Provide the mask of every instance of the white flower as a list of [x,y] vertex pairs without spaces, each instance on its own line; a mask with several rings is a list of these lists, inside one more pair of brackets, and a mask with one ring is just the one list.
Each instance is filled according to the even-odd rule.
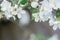
[[58,22],[56,23],[54,22],[53,30],[57,30],[58,27],[60,30],[60,23]]
[[[50,26],[53,26],[53,30],[56,30],[58,28],[60,29],[60,21],[57,20],[53,17],[53,15],[52,15],[52,11],[51,11],[53,7],[53,9],[57,9],[60,8],[60,0],[43,0],[42,2],[39,3],[42,3],[42,6],[44,10],[41,9],[42,11],[40,12],[40,19],[44,21],[44,20],[46,21],[47,19],[49,19],[49,24]],[[45,20],[46,19],[46,20]]]
[[[52,13],[52,9],[48,3],[48,1],[44,1],[40,3],[43,3],[40,8],[38,13],[34,13],[33,16],[35,17],[35,21],[37,22],[40,21],[44,21],[42,22],[49,21],[47,20],[53,17]],[[39,16],[38,17],[38,15],[39,15]]]
[[6,12],[2,14],[5,15],[6,18],[9,19],[12,17],[11,13]]
[[17,16],[19,19],[22,17],[20,13],[18,13]]
[[15,16],[13,16],[13,19],[16,20]]
[[52,8],[47,0],[44,0],[40,2],[42,4],[39,11],[40,20],[44,22],[45,21],[49,21],[47,20],[53,17],[52,12]]
[[37,16],[35,19],[35,22],[38,22],[39,20],[39,18]]
[[30,16],[28,12],[24,10],[24,12],[22,11],[23,12],[19,14],[21,14],[21,18],[19,23],[23,26],[29,24],[30,20]]
[[49,25],[52,26],[53,26],[53,30],[57,30],[58,27],[60,30],[60,21],[58,21],[53,18],[54,19],[50,19],[49,21]]
[[[47,6],[47,10],[49,7],[48,6],[50,6],[51,8],[57,9],[60,8],[60,0],[43,0],[42,2],[39,3],[42,3],[44,5],[44,7]],[[47,5],[47,4],[49,4]],[[45,5],[46,4],[46,5]]]
[[38,13],[35,13],[31,15],[35,18],[35,22],[38,22],[39,20],[39,14]]
[[[35,14],[34,18],[35,17],[35,21],[38,22],[38,20],[41,21],[45,22],[45,21],[48,21],[48,19],[52,18],[53,15],[52,15],[52,8],[50,6],[47,0],[41,2],[39,2],[42,3],[42,4],[39,10],[38,15],[37,15],[37,13]],[[39,15],[39,17],[38,16]],[[37,15],[37,16],[36,15]]]
[[26,11],[24,10],[20,10],[21,15],[22,14],[26,14]]
[[53,26],[55,21],[52,19],[53,20],[49,20],[49,25],[52,26]]
[[11,3],[6,0],[3,0],[2,4],[1,2],[1,10],[3,11],[10,10],[11,4]]
[[57,28],[57,25],[54,25],[53,28],[53,30],[57,30],[58,26]]
[[36,8],[38,6],[38,2],[31,2],[31,6],[34,8]]
[[14,8],[18,8],[18,5],[15,4]]
[[44,0],[39,3],[43,4],[40,6],[42,6],[44,10],[51,10],[52,8],[49,3],[48,0]]
[[20,10],[17,9],[17,15],[19,19],[23,16],[22,15],[26,14],[27,12],[24,10],[20,8]]
[[17,15],[18,14],[17,11],[12,11],[11,14],[13,15]]
[[41,6],[39,14],[40,18],[40,20],[44,22],[45,21],[46,21],[52,17],[52,9],[48,10],[50,9],[45,9],[43,8],[45,7]]
[[52,8],[56,9],[60,8],[60,0],[49,0],[49,4],[50,4]]

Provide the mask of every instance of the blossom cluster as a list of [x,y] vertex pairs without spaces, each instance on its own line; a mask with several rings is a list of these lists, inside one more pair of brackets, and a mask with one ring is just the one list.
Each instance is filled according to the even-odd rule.
[[[30,18],[29,14],[32,14],[31,16],[32,16],[32,20],[35,20],[35,22],[41,22],[42,20],[44,23],[45,21],[49,21],[49,24],[50,26],[53,26],[53,29],[56,30],[58,28],[60,29],[60,19],[59,18],[60,18],[60,0],[42,0],[41,2],[40,0],[13,0],[10,2],[9,1],[5,0],[2,1],[2,3],[0,5],[1,8],[0,8],[0,18],[6,17],[6,19],[8,19],[9,20],[12,16],[15,21],[18,18],[20,20],[21,23],[26,24],[26,21],[28,25]],[[16,18],[17,15],[17,18]],[[29,10],[27,11],[27,10]],[[28,12],[28,11],[30,11]],[[27,9],[27,10],[26,9]],[[28,22],[27,21],[28,21]]]
[[[60,30],[60,0],[44,0],[39,2],[40,4],[39,7],[40,5],[39,9],[39,12],[32,14],[33,18],[34,16],[35,22],[39,22],[43,21],[41,22],[49,21],[49,25],[52,26],[53,26],[53,30],[56,30],[58,27]],[[33,4],[35,8],[36,5]],[[32,5],[32,7],[33,7],[33,6]],[[37,2],[37,3],[38,3],[38,2]]]
[[[29,17],[29,13],[26,10],[23,9],[24,5],[23,6],[22,5],[20,6],[18,5],[20,1],[20,0],[14,0],[10,2],[6,0],[3,0],[0,5],[1,8],[0,8],[0,18],[6,18],[7,20],[10,20],[11,18],[13,18],[13,20],[19,20],[19,23],[22,23],[24,25],[29,23],[29,19],[30,17]],[[21,0],[21,1],[23,1]]]

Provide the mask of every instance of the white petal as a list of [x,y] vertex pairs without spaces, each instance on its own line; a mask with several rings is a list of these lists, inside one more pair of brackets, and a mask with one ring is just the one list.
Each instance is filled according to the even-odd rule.
[[38,6],[38,2],[31,2],[31,6],[34,8],[36,8]]
[[30,17],[28,12],[25,12],[27,13],[20,15],[22,16],[20,20],[20,24],[23,26],[29,24],[30,20]]
[[4,11],[9,10],[7,9],[11,10],[9,8],[11,7],[11,3],[6,0],[2,0],[4,1],[1,3],[1,10]]
[[52,26],[54,25],[54,21],[53,20],[49,20],[49,25]]
[[57,30],[58,27],[55,25],[53,26],[53,30]]
[[21,10],[20,13],[22,14],[26,14],[26,11],[25,10]]
[[18,12],[17,17],[20,19],[21,18],[21,14],[19,13]]
[[14,15],[17,15],[17,11],[14,11],[10,14]]
[[15,16],[13,16],[13,19],[16,20]]
[[4,13],[5,17],[8,19],[12,17],[13,16],[9,13]]
[[35,22],[38,22],[39,20],[39,18],[35,18]]

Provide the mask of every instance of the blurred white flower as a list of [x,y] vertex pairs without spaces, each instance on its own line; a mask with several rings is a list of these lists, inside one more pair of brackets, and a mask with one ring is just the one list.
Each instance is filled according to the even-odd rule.
[[[19,19],[23,16],[22,15],[26,14],[26,11],[21,8],[18,8],[17,11],[17,15]],[[19,9],[19,10],[18,11],[18,9]]]
[[22,14],[26,14],[26,11],[22,9],[23,10],[20,10],[21,15]]
[[[36,0],[31,2],[31,6],[34,8],[38,8],[36,7],[39,6],[39,12],[32,14],[32,15],[34,18],[35,22],[39,22],[43,21],[44,22],[49,20],[49,24],[51,27],[52,25],[54,30],[56,30],[58,27],[60,30],[60,21],[56,20],[53,16],[52,11],[52,9],[56,9],[60,8],[60,0],[44,0],[40,2],[41,4],[40,6],[38,2],[40,0]],[[19,24],[20,22],[22,25],[26,25],[29,24],[30,18],[30,17],[29,13],[25,10],[23,10],[23,6],[24,7],[27,5],[23,5],[21,4],[19,8],[18,5],[15,4],[15,6],[11,6],[11,3],[6,0],[3,0],[1,4],[1,10],[5,12],[1,14],[4,14],[7,19],[11,18],[12,16],[15,21],[16,19],[14,15],[18,15],[17,16],[20,20]],[[3,15],[0,15],[0,19],[2,16]],[[19,4],[21,0],[17,3]]]
[[[47,0],[45,0],[39,3],[43,4],[41,5],[39,10],[38,15],[37,14],[38,13],[35,14],[35,21],[38,22],[38,20],[41,21],[46,22],[44,21],[48,21],[48,19],[52,18],[53,14],[52,16],[52,8],[49,4]],[[36,14],[37,15],[37,16],[36,18]],[[38,16],[39,15],[39,18]]]
[[52,26],[53,26],[55,21],[52,19],[53,20],[49,20],[49,25]]
[[52,9],[52,8],[49,3],[48,0],[44,0],[39,3],[43,4],[40,6],[42,6],[44,10],[48,10],[48,11]]
[[[60,8],[60,0],[43,0],[42,2],[39,3],[42,3],[44,5],[44,8],[46,6],[46,8],[48,9],[48,8],[54,8],[54,9],[57,9]],[[46,4],[46,5],[45,5]]]
[[10,10],[11,4],[11,3],[6,0],[3,0],[2,4],[1,2],[1,10],[3,11]]
[[37,8],[38,4],[39,6],[38,2],[34,1],[36,2],[31,2],[31,6],[34,8]]
[[47,20],[53,17],[52,12],[52,8],[49,3],[48,0],[44,0],[40,2],[42,4],[39,10],[39,12],[40,20],[44,22],[45,21],[49,21]]
[[12,11],[11,14],[13,15],[17,15],[18,14],[17,11]]
[[29,14],[25,9],[24,12],[22,10],[22,14],[20,11],[21,16],[22,16],[20,20],[20,24],[23,25],[21,26],[28,25],[30,21],[30,15]]
[[53,30],[57,30],[58,27],[60,30],[60,21],[54,19],[54,18],[49,20],[49,25],[52,26],[53,26]]
[[52,8],[56,9],[60,8],[60,0],[48,0],[49,3]]
[[15,16],[12,16],[14,20],[16,20]]
[[53,28],[53,30],[57,30],[58,26],[57,28],[57,25],[54,25]]
[[39,14],[38,13],[35,13],[31,15],[36,19],[34,19],[36,23],[37,22],[39,21]]
[[39,20],[39,18],[37,16],[35,19],[35,22],[38,22]]
[[49,10],[48,8],[46,11],[46,8],[45,10],[43,6],[41,6],[39,14],[40,18],[40,20],[44,22],[45,21],[46,21],[52,17],[52,9]]
[[[35,13],[31,15],[35,18],[35,22],[41,21],[39,22],[43,21],[43,22],[47,21],[53,17],[52,12],[52,8],[47,8],[47,6],[42,5],[40,8],[38,13]],[[46,5],[46,4],[45,3],[45,5]]]
[[6,16],[5,17],[9,20],[13,15],[11,15],[11,13],[6,12],[2,14]]
[[17,16],[19,19],[23,16],[19,13],[18,12]]
[[18,5],[15,4],[14,8],[18,8]]

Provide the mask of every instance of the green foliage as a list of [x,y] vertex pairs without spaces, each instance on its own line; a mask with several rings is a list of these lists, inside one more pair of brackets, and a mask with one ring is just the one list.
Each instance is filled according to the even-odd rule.
[[59,18],[60,18],[60,9],[56,10],[56,17]]
[[28,7],[28,9],[29,9],[31,13],[36,13],[40,10],[38,8]]
[[34,8],[30,6],[28,7],[27,7],[30,12],[31,12],[31,21],[34,21],[35,17],[34,19],[34,16],[32,16],[33,13],[38,13],[39,11],[39,9],[38,8]]
[[1,11],[1,5],[0,7],[0,13]]
[[0,5],[0,14],[2,12],[1,7]]
[[21,0],[20,4],[24,5],[28,3],[28,0]]
[[19,0],[21,1],[17,0],[14,0],[12,1],[13,5],[17,4],[21,5],[20,4],[24,5],[28,3],[28,0]]

